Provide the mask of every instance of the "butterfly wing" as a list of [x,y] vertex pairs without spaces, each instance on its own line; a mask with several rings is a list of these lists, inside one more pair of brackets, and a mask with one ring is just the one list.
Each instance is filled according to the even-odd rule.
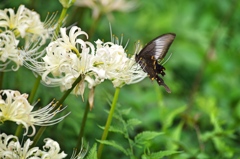
[[171,33],[167,33],[169,34],[164,34],[156,38],[151,41],[142,49],[138,55],[139,56],[145,58],[151,58],[152,56],[157,60],[164,58],[168,50],[174,39],[176,35],[177,34]]
[[162,85],[165,87],[166,91],[170,93],[170,90],[164,82],[162,78],[157,75],[160,74],[163,76],[165,75],[164,71],[165,69],[162,65],[158,63],[158,62],[164,58],[166,54],[176,35],[172,33],[167,33],[169,34],[164,34],[156,38],[151,41],[141,50],[139,54],[137,54],[135,58],[136,62],[138,62],[144,71],[147,72],[150,78],[150,79],[154,80],[154,79],[159,83],[157,84]]

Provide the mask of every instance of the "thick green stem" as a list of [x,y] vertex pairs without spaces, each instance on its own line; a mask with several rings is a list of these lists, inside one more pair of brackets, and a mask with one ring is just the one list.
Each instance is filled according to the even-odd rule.
[[[38,76],[31,91],[30,95],[28,99],[29,103],[32,104],[36,93],[41,80],[41,78],[42,77]],[[19,124],[15,133],[15,137],[16,136],[20,137],[22,133],[23,126],[20,124],[20,126]]]
[[77,151],[76,152],[78,153],[80,149],[81,143],[82,145],[82,140],[84,132],[85,125],[87,120],[88,113],[90,108],[89,102],[87,102],[85,109],[83,118],[81,124],[80,133],[79,131],[78,141],[76,147]]
[[[56,105],[52,111],[54,111],[58,109],[60,107],[67,97],[75,87],[81,80],[82,79],[82,75],[80,75],[75,81],[70,89],[66,91],[59,101],[58,101]],[[46,128],[45,126],[44,126],[40,128],[36,134],[33,140],[33,144],[30,146],[34,147],[39,140]]]
[[[110,110],[107,120],[104,130],[101,140],[106,140],[106,139],[108,135],[109,128],[111,124],[112,119],[114,112],[117,102],[120,90],[120,88],[116,88],[114,96]],[[98,158],[99,159],[101,158],[101,155],[103,150],[104,144],[100,143],[97,154]]]
[[[62,26],[64,18],[66,17],[67,9],[69,8],[63,8],[59,19],[58,22],[58,24],[54,34],[56,36],[53,36],[52,40],[54,40],[57,36],[60,30],[61,25]],[[29,99],[29,103],[32,103],[37,90],[41,79],[41,76],[38,76],[33,88],[30,95]],[[41,127],[38,132],[34,138],[34,143],[32,144],[36,144],[39,139],[44,131],[45,131],[45,127]],[[18,130],[22,128],[21,124],[20,126],[18,126],[16,133],[18,135],[20,135],[19,132],[22,132]],[[60,101],[61,101],[61,103],[65,100],[65,98],[62,102],[60,99],[59,103],[58,102],[59,106],[56,106],[54,110],[56,110],[60,105]]]
[[20,137],[20,134],[22,134],[22,128],[23,130],[22,125],[21,123],[20,126],[19,124],[15,133],[15,136]]
[[4,75],[4,72],[0,72],[0,91],[2,88]]
[[63,8],[61,12],[61,14],[59,18],[57,27],[55,31],[55,33],[52,40],[55,40],[56,39],[58,34],[59,34],[60,29],[63,23],[64,18],[66,17],[67,11],[68,8]]
[[31,91],[30,95],[28,100],[31,105],[33,103],[34,97],[36,93],[39,86],[41,80],[41,76],[38,76]]

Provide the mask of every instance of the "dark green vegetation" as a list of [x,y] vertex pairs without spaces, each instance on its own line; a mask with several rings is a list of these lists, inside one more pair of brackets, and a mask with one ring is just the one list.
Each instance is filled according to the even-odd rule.
[[[174,159],[232,159],[240,156],[240,82],[240,22],[239,18],[240,12],[240,4],[235,0],[211,1],[207,0],[197,1],[188,0],[184,1],[176,0],[139,0],[139,6],[131,13],[112,13],[112,21],[103,15],[97,22],[91,17],[91,9],[71,7],[66,22],[68,26],[75,23],[87,33],[94,24],[95,28],[90,38],[91,42],[101,39],[110,41],[109,20],[115,35],[119,37],[124,34],[124,45],[130,39],[127,49],[130,55],[134,50],[134,44],[138,39],[144,44],[162,34],[170,32],[176,33],[176,38],[169,51],[172,55],[168,62],[164,65],[166,74],[164,80],[173,93],[169,94],[155,82],[151,82],[148,78],[139,83],[123,87],[120,92],[118,111],[131,109],[129,113],[121,114],[124,120],[137,119],[142,122],[136,126],[128,128],[129,139],[134,139],[136,135],[144,131],[152,131],[159,132],[154,139],[150,139],[145,150],[135,147],[135,156],[150,152],[165,151],[179,151],[179,153],[167,157]],[[63,122],[48,128],[43,135],[58,141],[62,149],[70,155],[76,143],[86,102],[82,102],[82,98],[71,95],[63,104],[68,106],[67,110],[72,112]],[[94,107],[88,116],[88,120],[85,127],[84,140],[88,142],[90,149],[96,141],[101,138],[102,130],[99,125],[103,126],[106,122],[107,114],[105,110],[109,110],[109,101],[113,99],[114,89],[109,81],[96,87]],[[30,93],[35,77],[30,71],[23,68],[16,72],[5,73],[3,89],[17,89],[22,92]],[[43,18],[50,12],[61,11],[61,5],[56,1],[47,1],[37,0],[33,1],[25,0],[20,3],[40,13]],[[40,85],[36,98],[41,98],[40,105],[45,105],[54,98],[59,99],[62,94],[59,88],[48,88]],[[111,146],[104,146],[103,158],[117,158],[113,156],[121,156],[121,158],[127,158],[123,151]],[[127,137],[115,132],[109,132],[108,139],[117,143],[127,149],[129,148]],[[19,2],[11,0],[6,0],[0,3],[0,8],[14,7],[18,8]],[[117,119],[112,124],[122,126]],[[88,91],[85,92],[86,98]]]

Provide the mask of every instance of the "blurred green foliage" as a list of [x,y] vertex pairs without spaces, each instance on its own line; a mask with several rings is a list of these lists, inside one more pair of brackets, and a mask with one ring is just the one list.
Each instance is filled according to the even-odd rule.
[[[240,155],[239,149],[240,145],[240,82],[240,38],[239,34],[240,26],[240,3],[236,0],[211,1],[207,0],[196,1],[188,0],[183,1],[177,0],[138,0],[138,8],[132,12],[126,13],[112,13],[114,19],[108,19],[104,14],[97,24],[92,17],[90,9],[73,6],[69,11],[69,15],[66,21],[66,26],[76,24],[88,33],[92,25],[96,25],[96,30],[90,38],[91,43],[101,38],[110,41],[109,21],[113,29],[113,33],[118,36],[124,35],[124,45],[129,38],[130,40],[127,48],[130,55],[134,50],[134,44],[138,39],[144,44],[163,33],[172,32],[177,35],[169,51],[172,55],[169,61],[165,64],[166,70],[165,82],[172,90],[171,94],[166,93],[163,87],[159,87],[156,82],[152,82],[148,79],[136,84],[123,87],[120,92],[119,103],[123,109],[132,108],[127,118],[136,118],[142,122],[134,128],[130,135],[132,139],[139,133],[143,131],[154,131],[164,133],[151,141],[151,150],[165,150],[182,152],[167,157],[174,159],[217,159],[226,158],[237,159]],[[81,98],[71,95],[64,104],[71,113],[64,121],[52,127],[48,127],[43,137],[49,137],[60,142],[61,148],[70,155],[77,139],[84,110],[86,103]],[[101,137],[102,131],[97,125],[105,125],[107,115],[104,110],[109,109],[108,100],[111,100],[114,90],[110,82],[105,82],[96,88],[94,109],[89,114],[84,136],[90,147]],[[19,71],[5,73],[3,89],[17,89],[21,92],[29,93],[34,83],[34,75],[23,67]],[[19,4],[23,4],[41,14],[42,20],[49,12],[61,12],[61,6],[58,1],[24,0],[20,1],[10,0],[1,0],[0,9],[11,7],[18,8]],[[48,88],[44,86],[40,86],[36,97],[41,99],[40,105],[45,105],[54,98],[59,99],[62,94],[58,88]],[[103,158],[125,158],[119,150],[105,145]],[[113,140],[121,145],[122,140],[119,134],[109,133],[108,139]]]

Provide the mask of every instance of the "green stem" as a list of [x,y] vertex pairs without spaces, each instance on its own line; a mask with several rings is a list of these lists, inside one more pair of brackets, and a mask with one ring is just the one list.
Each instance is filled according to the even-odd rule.
[[[120,88],[116,88],[114,96],[110,110],[107,120],[104,130],[101,140],[106,140],[106,139],[108,135],[109,128],[111,124],[112,119],[114,112],[117,102],[120,90]],[[101,158],[102,153],[104,145],[101,143],[100,143],[97,154],[98,158],[99,159]]]
[[[54,111],[59,108],[64,101],[73,89],[80,81],[81,79],[81,75],[80,75],[73,84],[71,88],[70,89],[66,91],[62,97],[56,105],[52,111]],[[60,28],[62,26],[64,18],[66,17],[67,12],[68,8],[64,8],[64,6],[61,12],[61,14],[58,21],[58,25],[57,25],[54,35],[56,36],[53,36],[52,41],[56,39],[58,34],[59,34]],[[36,134],[33,140],[33,144],[30,146],[34,147],[42,135],[46,128],[45,126],[44,126],[40,128]]]
[[0,91],[2,88],[4,75],[4,72],[0,72]]
[[22,124],[20,124],[20,126],[19,124],[15,133],[15,136],[20,137],[20,134],[22,134]]
[[81,124],[80,133],[79,131],[78,141],[76,147],[77,151],[76,149],[77,154],[80,149],[81,143],[82,145],[82,140],[84,132],[85,125],[87,120],[88,113],[90,108],[89,102],[87,102],[85,109],[83,118]]
[[41,80],[41,76],[38,76],[31,91],[30,96],[28,100],[31,105],[33,102],[34,97],[39,86]]
[[[67,9],[69,8],[63,8],[61,12],[61,14],[59,18],[57,27],[54,34],[56,36],[53,36],[52,40],[54,40],[57,36],[59,33],[61,25],[62,26],[64,18],[66,17]],[[41,76],[38,76],[33,87],[32,91],[31,91],[29,99],[29,103],[32,103],[34,99],[34,97],[39,86],[41,80]],[[32,146],[34,146],[38,141],[44,131],[45,131],[46,127],[41,127],[34,138],[34,141]],[[73,88],[69,89],[59,101],[55,107],[53,111],[59,108],[68,95],[75,86]],[[23,125],[19,125],[15,133],[17,137],[18,136],[19,136],[21,132],[22,126]],[[0,78],[0,83],[1,81],[1,76]],[[76,79],[75,83],[77,81]]]
[[[64,93],[64,94],[56,105],[52,111],[54,111],[58,109],[60,107],[67,97],[75,87],[81,80],[82,79],[82,75],[80,75],[75,81],[72,85],[72,87]],[[34,147],[39,140],[46,128],[45,126],[42,126],[38,131],[35,136],[33,140],[33,145],[32,143],[31,147]]]
[[[42,77],[38,76],[31,91],[30,96],[28,100],[31,105],[33,102],[34,97],[37,91],[38,87],[40,83],[41,78]],[[20,137],[22,132],[23,127],[20,123],[20,126],[19,124],[15,133],[15,136]]]
[[52,40],[55,40],[56,39],[58,34],[59,34],[60,28],[62,26],[64,18],[66,17],[67,12],[68,8],[63,8],[61,12],[61,14],[59,18],[57,27],[55,31],[55,33]]

